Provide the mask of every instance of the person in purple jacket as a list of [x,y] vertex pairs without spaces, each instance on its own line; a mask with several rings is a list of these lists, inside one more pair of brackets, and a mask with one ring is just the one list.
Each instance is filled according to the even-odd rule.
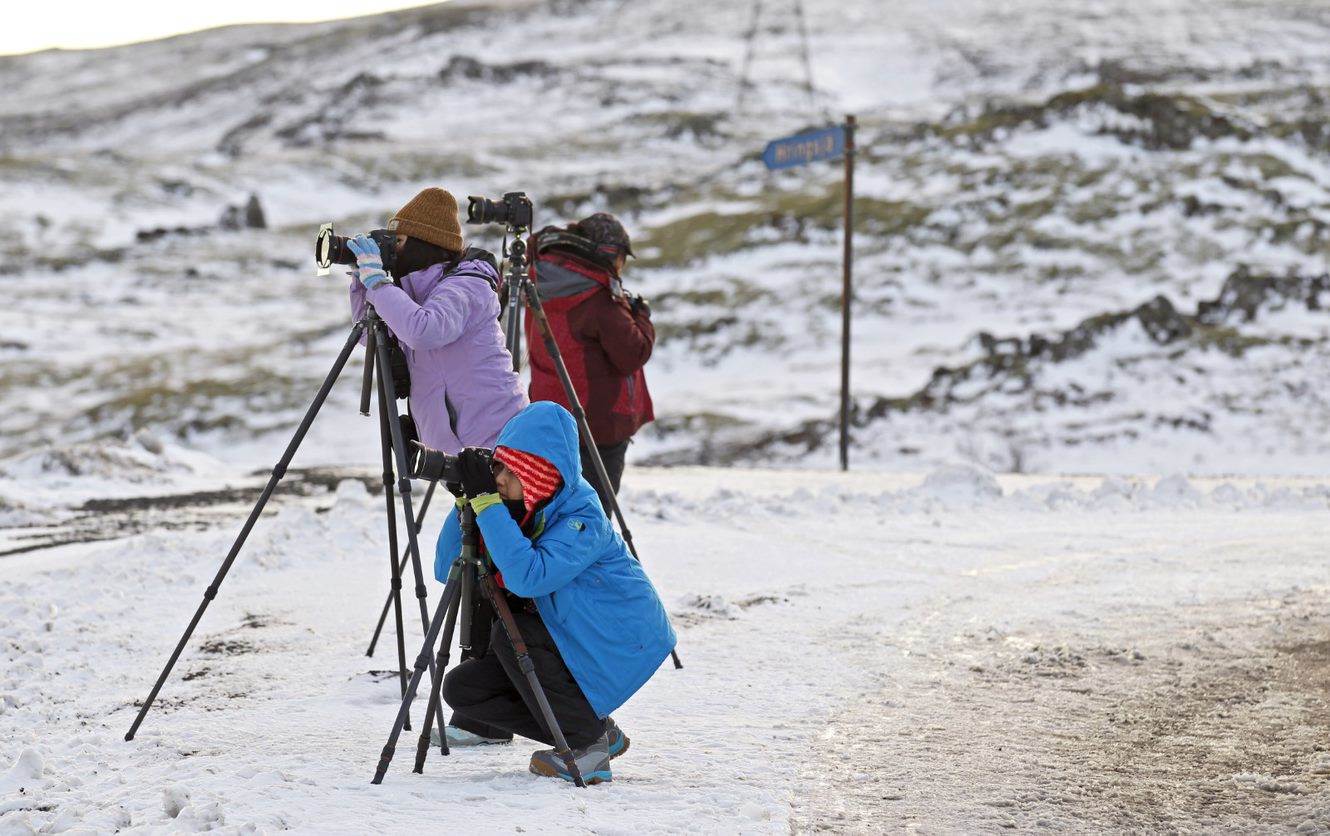
[[456,200],[448,191],[433,186],[420,192],[394,215],[387,227],[397,235],[397,253],[391,279],[385,271],[377,244],[367,235],[356,236],[348,244],[358,258],[350,289],[353,319],[362,317],[366,302],[373,305],[404,351],[411,382],[409,409],[423,445],[454,455],[469,446],[492,447],[503,425],[529,403],[521,387],[499,325],[498,273],[488,253],[464,247]]
[[[464,248],[455,197],[441,188],[426,188],[394,215],[387,227],[396,234],[396,256],[391,278],[385,271],[378,245],[367,235],[358,235],[347,244],[357,257],[350,288],[352,316],[359,321],[367,303],[373,305],[404,352],[411,381],[408,407],[423,445],[455,456],[465,447],[493,448],[504,425],[528,404],[499,327],[498,272],[487,252]],[[483,658],[487,653],[492,613],[478,595],[472,615],[472,647],[462,658]],[[505,730],[474,724],[466,731],[449,724],[447,731],[450,746],[509,741],[511,735]]]

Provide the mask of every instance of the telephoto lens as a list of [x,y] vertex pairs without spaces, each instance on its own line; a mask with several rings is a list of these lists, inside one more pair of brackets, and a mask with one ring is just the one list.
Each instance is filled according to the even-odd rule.
[[457,457],[428,447],[418,441],[412,440],[408,464],[411,477],[416,479],[457,483],[461,481],[459,461]]
[[477,196],[468,196],[467,219],[468,223],[477,224],[494,222],[499,223],[505,222],[505,208],[502,203]]

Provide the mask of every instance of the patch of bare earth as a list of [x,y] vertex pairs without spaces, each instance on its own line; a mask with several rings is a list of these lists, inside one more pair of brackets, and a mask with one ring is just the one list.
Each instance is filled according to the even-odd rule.
[[960,632],[946,649],[906,649],[905,671],[833,717],[804,770],[791,829],[805,831],[868,832],[909,829],[930,832],[1066,829],[1097,831],[1330,833],[1330,610],[1323,595],[1303,593],[1279,600],[1237,601],[1167,612],[1140,612],[1082,632],[1053,635]]

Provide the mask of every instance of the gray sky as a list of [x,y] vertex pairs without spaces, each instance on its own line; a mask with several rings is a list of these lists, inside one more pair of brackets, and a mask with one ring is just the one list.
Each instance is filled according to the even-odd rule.
[[388,0],[169,0],[165,2],[150,0],[37,0],[12,0],[6,3],[0,33],[0,54],[24,53],[54,47],[73,49],[100,47],[153,39],[230,24],[260,22],[306,22],[356,16],[426,4],[426,0],[407,2]]

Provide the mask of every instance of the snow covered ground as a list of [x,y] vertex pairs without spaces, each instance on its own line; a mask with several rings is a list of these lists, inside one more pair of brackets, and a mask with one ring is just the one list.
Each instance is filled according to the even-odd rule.
[[396,832],[447,827],[472,832],[785,832],[797,830],[1196,829],[1330,829],[1327,601],[1330,484],[1317,481],[995,477],[965,467],[902,475],[694,468],[632,471],[625,496],[637,543],[679,629],[683,671],[666,666],[616,717],[634,741],[608,785],[580,791],[526,774],[527,744],[431,757],[422,777],[410,773],[411,744],[402,746],[384,785],[368,783],[398,702],[389,642],[373,660],[362,655],[387,587],[380,505],[357,480],[344,480],[334,493],[284,497],[260,524],[134,743],[121,737],[233,536],[244,502],[198,530],[159,528],[115,541],[45,549],[0,562],[0,833],[83,831]]

